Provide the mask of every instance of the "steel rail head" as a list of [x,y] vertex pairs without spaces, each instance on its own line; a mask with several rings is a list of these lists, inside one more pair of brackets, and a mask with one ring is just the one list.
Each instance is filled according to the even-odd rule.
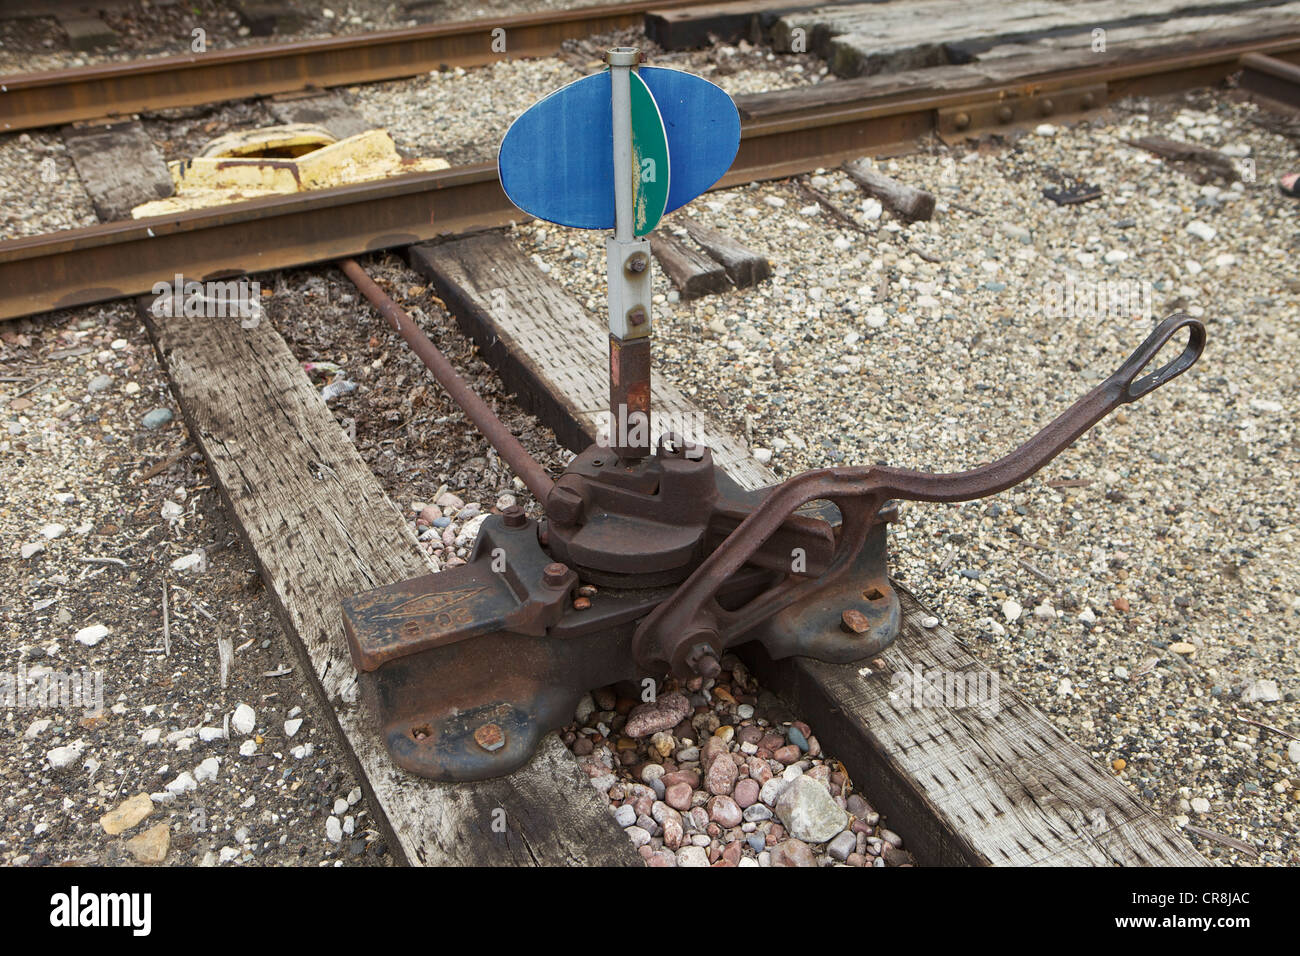
[[[878,466],[831,468],[808,471],[779,485],[678,588],[672,598],[661,603],[638,626],[632,646],[639,663],[646,668],[668,667],[681,677],[695,676],[702,643],[720,654],[726,646],[776,612],[833,581],[849,567],[862,546],[878,510],[890,499],[941,502],[967,501],[988,496],[1025,481],[1114,409],[1144,396],[1191,367],[1205,348],[1206,332],[1202,321],[1182,313],[1165,318],[1118,370],[1018,448],[997,461],[962,472],[940,474]],[[715,599],[718,590],[797,508],[824,498],[840,508],[842,520],[835,557],[825,573],[812,581],[792,575],[738,609],[726,610]],[[1137,377],[1181,329],[1188,329],[1188,342],[1179,356],[1149,375]]]
[[344,259],[337,264],[365,297],[403,338],[471,421],[488,440],[539,501],[545,503],[555,483],[541,464],[534,459],[487,404],[456,371],[448,359],[418,327],[412,318],[393,301],[353,259]]

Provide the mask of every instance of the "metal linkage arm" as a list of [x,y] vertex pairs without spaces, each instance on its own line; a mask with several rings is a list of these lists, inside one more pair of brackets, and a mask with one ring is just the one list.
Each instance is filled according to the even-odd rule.
[[[672,598],[661,603],[638,626],[632,646],[639,664],[648,669],[667,667],[682,678],[698,674],[711,656],[720,658],[724,648],[780,610],[834,582],[854,561],[882,504],[891,499],[944,502],[966,501],[989,496],[1026,480],[1115,408],[1144,396],[1189,368],[1199,357],[1207,340],[1204,324],[1188,315],[1176,314],[1165,319],[1118,370],[1016,450],[995,462],[957,473],[939,474],[877,466],[816,469],[780,484],[679,587]],[[812,501],[825,499],[838,506],[842,518],[835,555],[827,571],[814,581],[792,575],[739,608],[725,610],[715,598],[718,590],[797,509]],[[1136,378],[1177,332],[1185,327],[1189,334],[1187,345],[1177,358],[1146,377]]]

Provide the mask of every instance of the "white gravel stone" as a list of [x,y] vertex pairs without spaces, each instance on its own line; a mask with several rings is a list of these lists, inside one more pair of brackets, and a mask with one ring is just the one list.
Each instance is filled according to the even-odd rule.
[[172,795],[180,795],[195,790],[197,786],[197,782],[194,776],[188,771],[183,771],[178,776],[165,786],[165,790]]
[[87,747],[84,741],[77,740],[71,744],[49,750],[46,754],[46,758],[52,769],[57,771],[67,769],[77,763]]
[[707,854],[704,848],[693,845],[683,847],[677,851],[676,857],[678,867],[709,867],[709,863]]
[[236,708],[231,717],[231,727],[237,733],[246,736],[253,732],[256,722],[256,714],[254,708],[245,703],[240,703]]
[[90,647],[96,646],[108,636],[109,630],[107,626],[102,624],[96,624],[78,630],[74,636],[74,638],[77,642]]

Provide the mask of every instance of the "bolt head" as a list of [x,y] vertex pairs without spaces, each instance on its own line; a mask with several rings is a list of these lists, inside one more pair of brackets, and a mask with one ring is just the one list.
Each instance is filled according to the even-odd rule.
[[543,575],[544,583],[550,586],[558,587],[563,585],[569,572],[568,566],[559,562],[554,562],[549,564],[544,568]]
[[627,314],[627,318],[630,325],[635,326],[640,326],[645,324],[647,320],[647,313],[644,307],[640,306],[634,306]]
[[686,659],[686,664],[698,675],[706,679],[711,679],[717,676],[721,670],[720,664],[712,646],[706,643],[699,643],[692,648]]
[[849,608],[843,611],[841,618],[841,628],[849,633],[860,635],[869,630],[871,626],[870,620],[856,608]]
[[497,723],[488,723],[480,726],[474,731],[474,740],[484,751],[493,752],[502,748],[505,743],[505,733]]
[[520,528],[525,526],[527,522],[526,514],[521,506],[517,505],[511,505],[502,511],[503,520],[506,527],[513,528]]

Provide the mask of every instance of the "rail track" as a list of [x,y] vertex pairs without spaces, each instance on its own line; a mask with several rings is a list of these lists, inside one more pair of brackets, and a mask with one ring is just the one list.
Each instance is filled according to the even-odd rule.
[[477,66],[502,59],[553,55],[564,41],[640,25],[647,10],[685,7],[698,0],[636,0],[617,4],[598,4],[578,9],[428,25],[356,35],[257,46],[3,77],[0,87],[0,130],[10,132],[150,110],[184,107],[344,85],[397,79],[446,68]]
[[[493,164],[487,163],[281,197],[254,200],[171,216],[117,222],[0,242],[0,320],[100,302],[148,291],[159,276],[182,274],[210,279],[310,264],[505,224],[523,216],[502,193]],[[1244,58],[1276,85],[1295,73],[1300,56],[1300,31],[1272,37],[1214,36],[1207,47],[1189,51],[1176,44],[1148,48],[1138,58],[1110,56],[1030,58],[1004,66],[962,65],[922,71],[933,85],[917,87],[918,74],[877,76],[736,98],[742,117],[742,142],[735,164],[718,187],[799,174],[865,154],[901,151],[928,134],[961,136],[1035,117],[1054,117],[1099,109],[1126,96],[1162,94],[1214,84],[1241,70]],[[60,114],[45,114],[38,123],[61,122]],[[128,97],[117,105],[125,112],[139,101]]]

